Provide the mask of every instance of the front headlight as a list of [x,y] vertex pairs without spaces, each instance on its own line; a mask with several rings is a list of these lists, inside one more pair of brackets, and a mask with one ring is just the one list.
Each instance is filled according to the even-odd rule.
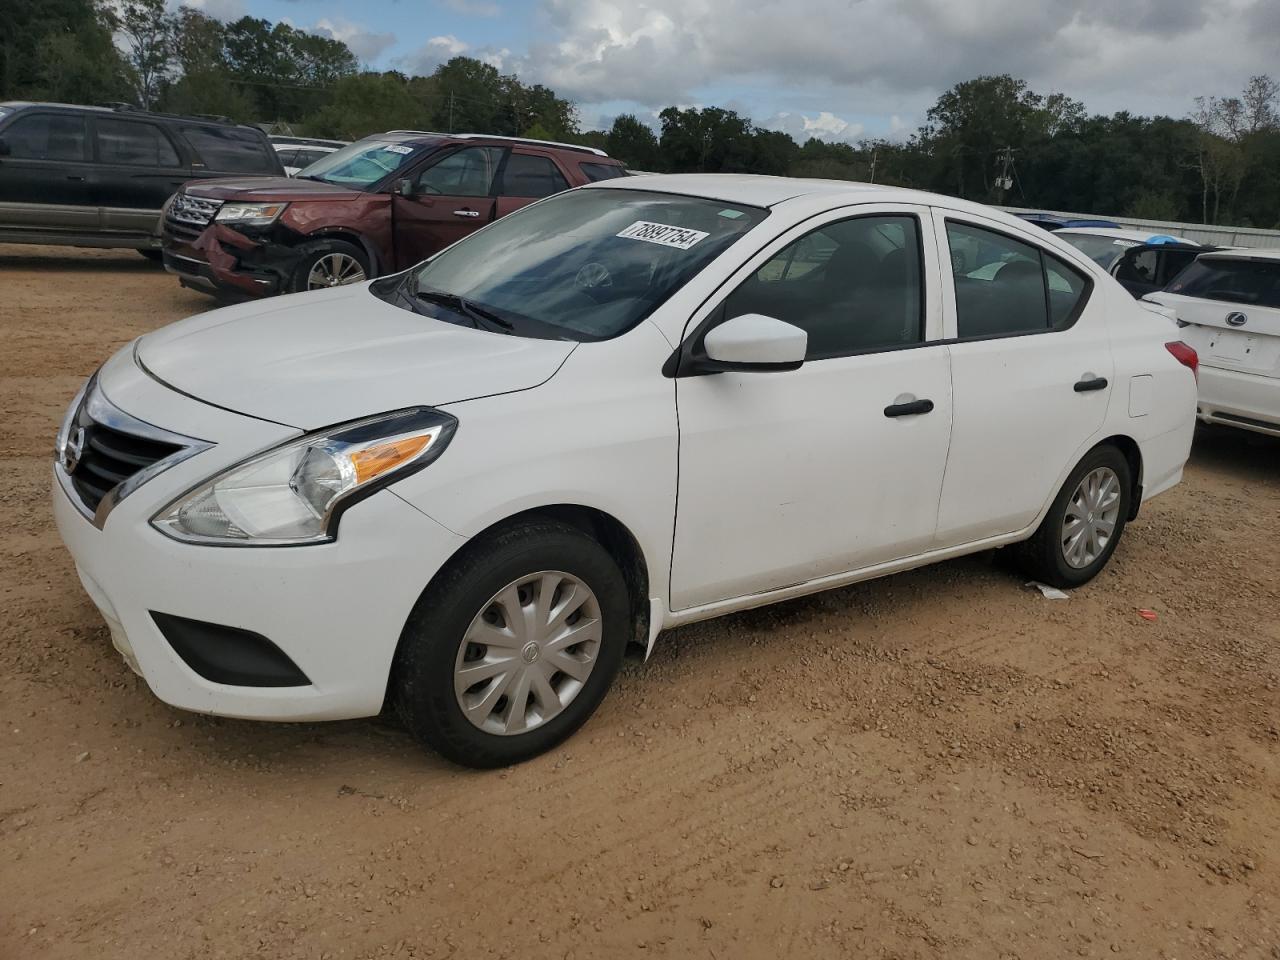
[[426,466],[443,452],[458,424],[453,416],[428,408],[414,408],[358,421],[303,436],[231,467],[170,503],[152,519],[153,526],[174,539],[196,543],[255,546],[292,545],[330,541],[335,537],[339,515],[346,507],[390,483]]
[[264,226],[273,223],[287,207],[287,203],[225,203],[217,212],[215,220],[221,222],[233,222],[250,225]]

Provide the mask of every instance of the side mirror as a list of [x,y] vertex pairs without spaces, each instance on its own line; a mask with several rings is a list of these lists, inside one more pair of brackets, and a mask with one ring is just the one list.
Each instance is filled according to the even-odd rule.
[[409,197],[414,195],[414,190],[412,180],[408,178],[401,178],[394,181],[394,192],[399,195]]
[[703,370],[779,371],[797,369],[802,365],[807,349],[807,331],[772,317],[758,314],[745,314],[733,318],[712,329],[704,338],[706,360],[700,365]]

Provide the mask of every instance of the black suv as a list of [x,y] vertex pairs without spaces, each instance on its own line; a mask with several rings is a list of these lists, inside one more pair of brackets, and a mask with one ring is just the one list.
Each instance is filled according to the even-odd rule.
[[167,199],[187,180],[249,174],[283,176],[282,166],[266,135],[256,128],[215,118],[180,116],[120,108],[22,102],[0,102],[0,241],[133,248],[158,259],[160,213]]

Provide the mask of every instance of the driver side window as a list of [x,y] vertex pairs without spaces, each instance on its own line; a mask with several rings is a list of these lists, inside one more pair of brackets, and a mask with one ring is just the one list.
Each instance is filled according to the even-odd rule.
[[461,197],[481,197],[490,195],[493,181],[503,153],[502,147],[469,147],[452,153],[418,175],[415,185],[416,192],[429,195],[439,195]]
[[861,217],[825,225],[783,248],[728,296],[724,304],[724,320],[752,312],[772,317],[802,328],[809,334],[806,360],[818,360],[923,343],[922,273],[919,222],[913,215]]

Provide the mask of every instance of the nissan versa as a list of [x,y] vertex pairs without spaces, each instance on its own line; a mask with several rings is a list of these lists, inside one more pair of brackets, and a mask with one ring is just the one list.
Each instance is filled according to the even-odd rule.
[[389,700],[416,736],[455,762],[484,768],[524,760],[561,742],[599,706],[631,642],[647,653],[662,629],[995,547],[1014,546],[1031,576],[1058,587],[1085,584],[1105,566],[1141,502],[1177,484],[1190,448],[1196,405],[1196,355],[1084,254],[1034,226],[977,204],[899,189],[759,177],[690,175],[601,182],[546,199],[498,221],[409,270],[366,283],[214,311],[144,335],[111,358],[75,397],[60,433],[53,494],[58,527],[118,649],[163,701],[195,711],[246,718],[312,720],[376,715]]

